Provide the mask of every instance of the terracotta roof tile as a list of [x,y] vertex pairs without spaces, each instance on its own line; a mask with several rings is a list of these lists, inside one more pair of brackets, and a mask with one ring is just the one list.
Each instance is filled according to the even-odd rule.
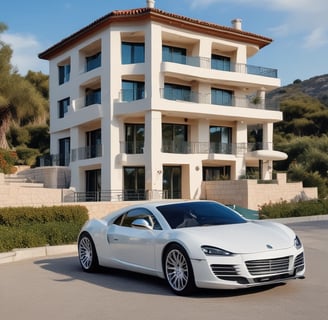
[[127,18],[136,18],[144,16],[152,19],[156,19],[160,20],[164,23],[169,23],[173,21],[177,23],[184,23],[186,28],[196,28],[200,32],[224,35],[228,38],[256,44],[261,48],[272,42],[272,39],[252,33],[216,24],[171,13],[155,8],[150,8],[140,8],[125,10],[116,10],[99,18],[85,27],[65,38],[56,44],[39,54],[39,58],[48,60],[53,56],[59,53],[67,47],[72,45],[84,37],[116,21],[123,20]]

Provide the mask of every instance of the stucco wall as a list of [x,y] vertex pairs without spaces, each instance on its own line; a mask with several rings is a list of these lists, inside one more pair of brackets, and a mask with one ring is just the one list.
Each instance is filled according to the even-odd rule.
[[[318,197],[317,188],[303,188],[301,182],[291,183],[287,183],[285,174],[278,174],[276,183],[272,184],[258,184],[256,180],[209,181],[203,183],[202,190],[202,199],[206,199],[218,201],[227,204],[233,204],[254,210],[258,210],[259,206],[271,202],[279,202],[283,200],[289,201],[300,199],[315,199]],[[17,183],[9,184],[4,181],[2,173],[0,176],[0,207],[15,206],[42,206],[78,204],[88,207],[90,218],[95,217],[102,217],[111,212],[117,209],[132,204],[137,202],[118,201],[112,202],[67,202],[63,203],[61,199],[66,199],[73,192],[68,189],[60,189],[44,188],[38,184],[24,183]]]
[[288,183],[286,180],[286,174],[282,173],[277,174],[277,180],[273,183],[267,184],[258,183],[257,180],[245,180],[223,181],[213,181],[203,182],[203,191],[204,193],[203,198],[214,200],[227,204],[233,204],[254,210],[258,210],[261,205],[272,202],[289,201],[303,199],[314,199],[318,198],[317,188],[303,188],[302,182],[298,182]]

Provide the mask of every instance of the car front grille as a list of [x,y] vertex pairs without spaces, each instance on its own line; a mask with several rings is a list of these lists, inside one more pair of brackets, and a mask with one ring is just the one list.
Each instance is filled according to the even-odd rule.
[[305,264],[304,260],[304,256],[303,252],[297,256],[295,260],[294,267],[297,271],[300,271],[304,269],[304,264]]
[[238,275],[238,273],[234,265],[229,265],[215,264],[210,266],[213,272],[217,277],[226,276],[234,276]]
[[246,265],[248,270],[250,274],[254,276],[272,274],[277,274],[284,273],[288,272],[289,268],[290,257],[289,256],[285,257],[272,259],[256,260],[246,261]]
[[247,284],[249,283],[247,279],[239,275],[238,267],[234,265],[218,264],[212,264],[211,267],[212,271],[215,275],[217,278],[228,281],[232,281],[236,282],[240,284]]

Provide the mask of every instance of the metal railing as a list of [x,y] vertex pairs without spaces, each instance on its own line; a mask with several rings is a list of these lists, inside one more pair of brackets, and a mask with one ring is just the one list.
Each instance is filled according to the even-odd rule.
[[78,192],[74,192],[73,199],[74,202],[83,202],[114,201],[138,201],[156,199],[167,199],[168,195],[167,190],[156,190],[134,189],[124,189],[120,190],[116,190],[96,191]]
[[[165,153],[188,154],[228,154],[232,155],[236,154],[240,155],[257,150],[272,150],[272,142],[263,143],[261,142],[247,143],[225,143],[203,142],[196,142],[184,141],[180,142],[172,141],[163,141],[162,145],[161,152]],[[71,151],[71,161],[83,160],[102,156],[102,145],[94,145],[96,146],[78,148]],[[46,166],[69,166],[69,157],[65,157],[65,163],[63,159],[60,155],[47,155],[49,156],[40,157],[38,165],[41,167]],[[141,142],[137,145],[127,142],[121,142],[121,153],[132,154],[142,154],[144,150],[144,143]]]

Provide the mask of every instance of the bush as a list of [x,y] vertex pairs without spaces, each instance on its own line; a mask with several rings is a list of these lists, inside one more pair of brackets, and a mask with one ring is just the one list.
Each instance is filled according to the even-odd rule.
[[30,207],[8,208],[0,208],[0,252],[4,252],[9,251],[15,248],[25,248],[49,245],[59,245],[73,243],[76,241],[79,231],[84,223],[88,220],[88,212],[86,207],[80,206],[54,206],[52,207],[44,207],[36,208]]
[[260,219],[268,219],[281,218],[296,217],[316,215],[323,215],[328,213],[328,200],[317,200],[294,202],[289,202],[285,201],[278,203],[272,203],[263,205],[259,210],[259,215]]
[[30,166],[34,165],[36,163],[36,159],[40,154],[39,150],[26,147],[21,147],[21,146],[16,148],[17,155],[20,161],[19,160],[19,164],[29,165]]
[[9,174],[14,172],[15,170],[15,169],[14,165],[17,160],[17,155],[14,151],[10,151],[2,149],[0,149],[0,173],[2,173]]

